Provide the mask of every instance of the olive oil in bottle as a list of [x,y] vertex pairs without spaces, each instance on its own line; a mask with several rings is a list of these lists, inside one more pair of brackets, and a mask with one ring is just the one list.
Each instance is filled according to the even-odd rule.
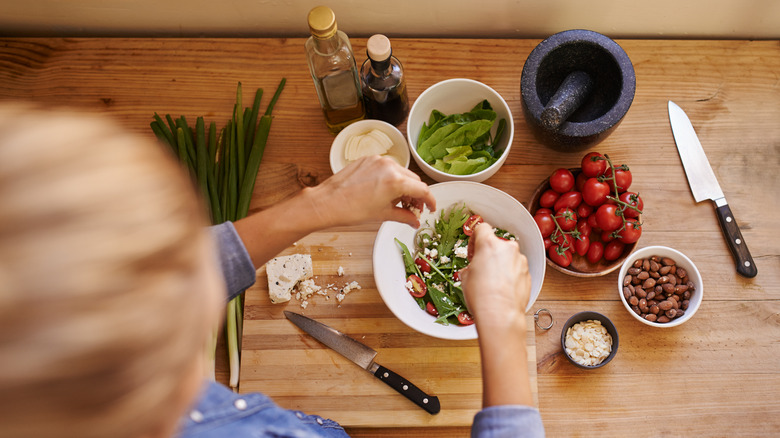
[[378,34],[372,36],[367,42],[367,51],[368,58],[361,67],[360,75],[362,82],[362,93],[366,107],[367,117],[385,121],[396,126],[404,121],[408,114],[409,105],[404,74],[402,65],[398,59],[392,55],[392,48],[389,40],[385,35]]
[[335,15],[329,7],[319,6],[309,11],[308,20],[311,36],[305,44],[308,63],[328,129],[335,134],[351,123],[365,118],[365,112],[358,73],[352,48],[347,35],[343,32],[338,30]]

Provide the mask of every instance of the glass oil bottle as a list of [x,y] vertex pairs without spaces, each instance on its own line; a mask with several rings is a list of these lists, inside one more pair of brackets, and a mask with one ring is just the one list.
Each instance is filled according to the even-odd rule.
[[367,51],[368,58],[363,64],[360,71],[360,75],[362,83],[362,93],[366,107],[367,117],[382,120],[397,126],[405,120],[409,111],[409,105],[402,63],[392,54],[392,48],[389,40],[385,35],[377,34],[367,40]]
[[352,48],[347,35],[343,32],[338,30],[334,12],[326,6],[318,6],[309,11],[308,20],[311,36],[305,44],[308,63],[328,129],[335,134],[351,123],[365,118],[365,112],[358,73]]

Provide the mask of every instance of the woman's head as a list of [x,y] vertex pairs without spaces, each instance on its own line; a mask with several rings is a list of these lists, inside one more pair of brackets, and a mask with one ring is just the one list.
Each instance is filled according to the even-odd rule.
[[131,437],[157,433],[171,427],[191,396],[193,378],[206,341],[218,318],[215,313],[221,288],[209,241],[204,231],[205,217],[195,196],[193,186],[172,157],[147,138],[131,134],[103,118],[70,112],[52,112],[29,106],[0,104],[0,410],[3,418],[0,436],[94,436]]

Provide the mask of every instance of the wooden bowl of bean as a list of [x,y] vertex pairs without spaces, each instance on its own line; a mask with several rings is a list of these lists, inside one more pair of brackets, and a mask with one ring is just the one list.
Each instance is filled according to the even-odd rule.
[[[599,257],[597,261],[589,261],[587,255],[581,255],[573,250],[570,265],[562,266],[551,259],[548,249],[549,242],[545,241],[545,249],[547,253],[547,263],[551,268],[568,275],[576,277],[597,277],[606,275],[620,268],[628,256],[637,246],[637,242],[622,244],[618,244],[618,247],[608,249],[614,253],[607,257],[607,248],[609,243],[602,238],[601,230],[596,230],[588,235],[591,242],[599,242],[604,255]],[[533,217],[542,207],[541,202],[546,192],[552,191],[550,178],[546,178],[536,188],[531,198],[528,209]],[[575,179],[581,174],[581,168],[568,168]],[[591,215],[595,215],[597,207],[592,209]],[[582,215],[578,214],[578,219],[582,219]],[[575,187],[572,191],[579,191]],[[641,216],[637,219],[641,222]],[[579,204],[584,204],[584,201]]]
[[701,305],[703,294],[703,285],[700,272],[689,258],[677,250],[663,246],[650,246],[638,250],[631,254],[622,265],[618,278],[618,292],[622,302],[631,315],[642,323],[653,327],[666,328],[678,326],[691,319]]

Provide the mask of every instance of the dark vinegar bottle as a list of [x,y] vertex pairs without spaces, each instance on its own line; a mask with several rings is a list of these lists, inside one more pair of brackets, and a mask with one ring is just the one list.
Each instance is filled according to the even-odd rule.
[[383,120],[397,126],[405,120],[408,114],[409,106],[403,67],[399,60],[393,55],[390,41],[386,36],[378,34],[372,36],[367,42],[367,50],[368,59],[363,63],[360,73],[362,85],[362,92],[368,118]]

